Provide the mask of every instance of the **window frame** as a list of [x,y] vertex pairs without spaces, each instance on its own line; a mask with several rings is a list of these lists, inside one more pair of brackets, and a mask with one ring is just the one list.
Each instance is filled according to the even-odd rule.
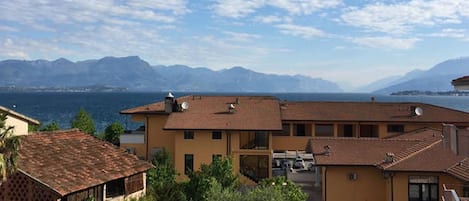
[[222,135],[222,131],[212,131],[212,140],[219,140],[223,139]]
[[193,140],[195,135],[195,132],[190,130],[185,130],[184,133],[184,139],[187,140]]
[[189,175],[190,173],[194,171],[194,154],[184,154],[184,173],[185,175]]

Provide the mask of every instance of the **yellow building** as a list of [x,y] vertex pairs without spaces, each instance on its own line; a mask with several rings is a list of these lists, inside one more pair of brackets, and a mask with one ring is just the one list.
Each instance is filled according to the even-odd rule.
[[9,126],[13,127],[12,132],[13,135],[24,135],[28,134],[28,128],[31,124],[32,125],[38,126],[40,124],[39,121],[16,112],[7,108],[0,106],[0,114],[7,114],[7,118],[5,124],[8,128]]
[[377,139],[349,138],[335,139],[313,138],[311,142],[315,155],[316,165],[321,166],[323,200],[332,201],[347,200],[351,201],[358,200],[407,201],[440,201],[445,193],[445,187],[452,188],[459,196],[469,196],[469,158],[465,155],[455,153],[451,151],[448,137],[442,137],[442,130],[422,129],[389,139]]
[[175,98],[170,94],[163,101],[121,111],[121,114],[131,115],[132,121],[141,122],[144,126],[137,131],[121,136],[121,146],[140,157],[146,159],[151,159],[152,155],[163,148],[167,149],[172,155],[176,169],[181,175],[179,179],[184,179],[187,170],[196,170],[204,163],[210,163],[214,157],[230,155],[234,160],[234,171],[240,174],[242,180],[253,181],[272,176],[272,169],[275,153],[282,153],[291,150],[308,151],[310,139],[333,138],[386,138],[426,127],[442,130],[442,123],[450,123],[460,127],[469,127],[469,114],[464,112],[422,103],[341,102],[284,102],[269,96],[190,96]]

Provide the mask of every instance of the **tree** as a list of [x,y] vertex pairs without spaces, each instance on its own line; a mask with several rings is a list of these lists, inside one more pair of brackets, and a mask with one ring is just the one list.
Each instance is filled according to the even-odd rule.
[[[308,196],[309,195],[302,191],[301,187],[297,186],[296,184],[282,176],[277,176],[279,177],[266,178],[268,179],[261,180],[259,188],[272,188],[270,189],[281,194],[281,198],[283,198],[279,200],[299,201],[303,201],[307,200]],[[254,197],[258,197],[260,196],[256,196]]]
[[118,122],[114,122],[105,128],[103,139],[104,140],[116,145],[119,145],[119,139],[120,135],[124,132],[124,127]]
[[213,180],[220,184],[223,189],[235,189],[238,185],[238,178],[233,173],[232,161],[230,157],[220,158],[222,159],[216,158],[210,165],[204,164],[201,165],[200,171],[196,171],[189,174],[190,181],[186,185],[186,196],[191,200],[207,200],[209,193],[212,188]]
[[73,128],[77,128],[93,136],[96,130],[95,127],[93,120],[91,116],[87,111],[82,108],[81,107],[79,111],[76,115],[72,120],[71,123],[71,127]]
[[43,126],[41,129],[38,130],[42,131],[53,131],[60,130],[60,128],[57,122],[53,121],[55,122],[52,122]]
[[175,181],[176,171],[173,166],[169,152],[164,149],[156,153],[152,160],[154,167],[147,172],[147,183],[149,187],[147,194],[147,200],[158,201],[166,200],[169,201],[182,201],[186,200],[186,198],[183,189],[183,184],[180,184]]
[[12,132],[13,127],[4,125],[7,118],[7,113],[4,114],[0,114],[0,181],[6,180],[7,176],[15,172],[17,168],[17,162],[18,152],[20,144],[20,140],[18,136],[12,136]]

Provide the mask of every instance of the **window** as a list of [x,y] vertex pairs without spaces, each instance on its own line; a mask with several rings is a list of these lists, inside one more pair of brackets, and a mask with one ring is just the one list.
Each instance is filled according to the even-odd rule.
[[191,172],[193,172],[194,168],[193,170],[194,157],[193,154],[185,154],[184,157],[184,174],[187,175]]
[[305,126],[306,128],[305,124],[295,124],[294,127],[294,132],[295,136],[305,136],[306,134],[306,130]]
[[439,192],[438,185],[438,177],[434,176],[409,176],[409,185],[408,189],[409,195],[409,201],[438,201],[438,190]]
[[379,130],[378,125],[360,125],[360,137],[379,137]]
[[194,139],[194,131],[184,131],[184,139]]
[[124,180],[125,182],[124,178],[120,178],[106,183],[106,197],[115,197],[119,196],[124,195],[125,185]]
[[404,132],[404,125],[388,125],[387,128],[387,132],[390,133],[400,133]]
[[269,176],[269,171],[268,173],[269,167],[269,156],[267,155],[240,155],[240,172],[245,176],[257,182]]
[[269,133],[264,131],[254,131],[256,132],[252,132],[244,133],[240,134],[240,148],[243,149],[260,149],[264,150],[269,148]]
[[333,137],[334,135],[334,128],[333,124],[316,124],[315,127],[315,136],[322,137]]
[[222,139],[222,132],[220,131],[213,131],[212,134],[212,139]]
[[222,155],[220,154],[213,154],[212,157],[212,162],[216,160],[220,160],[222,157]]
[[356,136],[355,133],[356,128],[355,125],[351,124],[338,124],[338,137],[354,137]]

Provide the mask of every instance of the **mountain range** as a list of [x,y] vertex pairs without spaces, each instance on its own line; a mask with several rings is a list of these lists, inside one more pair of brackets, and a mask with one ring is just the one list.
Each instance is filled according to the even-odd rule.
[[[192,67],[180,65],[165,66],[161,65],[153,66],[136,56],[127,57],[106,57],[99,59],[74,62],[61,58],[53,61],[41,60],[8,60],[0,61],[0,87],[17,87],[21,88],[36,87],[72,87],[95,86],[106,86],[115,87],[120,89],[124,88],[130,91],[187,91],[210,92],[342,92],[341,88],[335,83],[319,78],[312,78],[307,76],[297,75],[292,76],[260,73],[241,67],[235,67],[216,71],[203,67]],[[469,74],[469,57],[448,60],[438,64],[428,70],[414,70],[402,76],[392,76],[371,83],[356,90],[360,92],[369,92],[381,94],[389,94],[393,92],[417,90],[424,91],[448,91],[453,90],[450,81]]]
[[[389,94],[394,92],[405,91],[431,91],[435,92],[442,91],[448,91],[455,90],[451,84],[451,80],[464,76],[469,75],[469,57],[460,58],[447,60],[436,65],[428,70],[424,71],[420,70],[415,70],[408,73],[403,76],[389,78],[375,82],[374,84],[378,86],[381,81],[381,85],[380,87],[370,91],[374,93],[383,94]],[[388,83],[382,84],[383,81]]]
[[259,73],[240,67],[235,67],[216,71],[201,67],[193,68],[184,65],[162,66],[152,66],[135,55],[127,57],[105,57],[101,59],[72,62],[63,58],[54,61],[40,60],[29,61],[19,60],[8,60],[0,61],[0,86],[29,87],[69,87],[101,85],[126,88],[130,91],[188,91],[211,92],[341,92],[340,87],[335,83],[318,78],[313,78],[300,75],[291,76]]

